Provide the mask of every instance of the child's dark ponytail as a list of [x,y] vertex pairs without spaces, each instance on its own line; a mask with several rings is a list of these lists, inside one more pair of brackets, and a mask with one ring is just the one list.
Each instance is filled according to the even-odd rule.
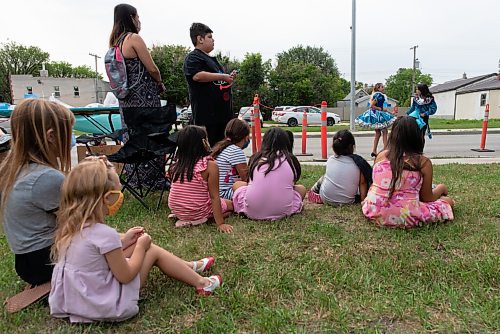
[[218,157],[226,147],[239,142],[248,136],[250,132],[249,127],[246,122],[236,118],[229,121],[225,129],[225,136],[226,138],[220,141],[214,145],[213,149],[211,154],[214,159]]
[[354,136],[352,134],[349,130],[345,129],[346,130],[341,130],[335,133],[333,137],[332,148],[334,150],[335,154],[339,156],[344,155],[349,155],[353,154],[354,150],[355,142]]

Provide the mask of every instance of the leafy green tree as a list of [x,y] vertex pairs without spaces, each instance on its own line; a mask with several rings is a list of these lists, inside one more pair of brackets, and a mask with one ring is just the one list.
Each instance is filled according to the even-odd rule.
[[154,46],[151,50],[151,56],[158,67],[160,71],[166,90],[162,95],[162,97],[169,101],[178,104],[185,105],[189,99],[187,83],[184,77],[183,70],[184,60],[190,50],[186,47],[181,45],[162,45],[158,46]]
[[298,45],[298,46],[292,48],[277,55],[277,61],[283,65],[286,63],[295,63],[310,64],[315,66],[321,69],[325,74],[329,74],[338,75],[338,70],[334,60],[328,52],[321,47],[315,47]]
[[[239,72],[233,86],[233,109],[236,111],[245,106],[250,106],[253,100],[254,94],[261,94],[264,90],[265,81],[271,68],[271,62],[270,60],[263,62],[262,57],[260,53],[251,53],[246,55],[240,65]],[[262,111],[265,116],[269,116],[271,112]]]
[[[48,70],[49,76],[59,78],[95,78],[95,71],[88,66],[84,65],[73,67],[70,63],[62,61],[52,61],[46,65],[46,69]],[[97,78],[102,79],[102,77],[99,73]]]
[[[385,87],[385,93],[390,97],[398,100],[401,106],[406,107],[410,105],[413,69],[409,68],[399,68],[396,74],[392,75],[387,79]],[[430,86],[433,80],[430,74],[423,74],[418,68],[415,72],[415,88],[417,83],[424,83]]]
[[0,49],[0,94],[6,102],[11,102],[10,89],[8,78],[9,74],[26,74],[37,75],[43,64],[49,60],[49,53],[42,51],[39,47],[33,46],[25,46],[12,41],[5,43],[3,43]]
[[331,105],[336,101],[344,97],[349,92],[349,86],[347,82],[339,76],[338,70],[332,57],[325,51],[321,48],[307,47],[298,46],[277,55],[277,66],[270,72],[269,79],[269,84],[270,92],[272,92],[274,105],[312,105],[319,104],[323,99]]

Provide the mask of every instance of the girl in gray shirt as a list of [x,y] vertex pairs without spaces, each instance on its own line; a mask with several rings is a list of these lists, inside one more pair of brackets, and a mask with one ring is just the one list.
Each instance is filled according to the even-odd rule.
[[309,201],[316,203],[326,203],[332,205],[350,204],[362,201],[366,196],[369,184],[371,180],[371,168],[363,158],[354,154],[355,140],[353,134],[348,130],[340,130],[334,135],[332,146],[335,154],[329,158],[327,162],[325,175],[321,177],[311,189],[308,194]]

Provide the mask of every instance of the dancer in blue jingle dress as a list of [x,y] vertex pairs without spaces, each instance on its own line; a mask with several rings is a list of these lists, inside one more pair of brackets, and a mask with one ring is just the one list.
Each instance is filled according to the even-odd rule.
[[388,128],[395,121],[395,117],[384,108],[384,103],[387,99],[384,93],[385,88],[382,83],[377,83],[374,87],[370,102],[370,108],[356,118],[356,124],[362,127],[375,129],[375,136],[371,156],[376,158],[377,152],[377,148],[379,140],[382,134],[384,149],[385,149],[387,145],[387,140]]

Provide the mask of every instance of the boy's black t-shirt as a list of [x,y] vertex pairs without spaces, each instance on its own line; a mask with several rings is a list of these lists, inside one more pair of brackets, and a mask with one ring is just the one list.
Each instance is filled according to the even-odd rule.
[[[189,92],[193,118],[193,124],[198,125],[202,125],[220,123],[227,123],[232,117],[231,105],[232,101],[232,96],[231,87],[220,89],[222,82],[197,82],[193,80],[193,76],[198,73],[203,71],[213,73],[224,73],[224,69],[215,57],[210,56],[198,49],[195,49],[188,54],[185,60],[183,68],[184,74],[188,83]],[[223,83],[224,87],[228,83]]]

